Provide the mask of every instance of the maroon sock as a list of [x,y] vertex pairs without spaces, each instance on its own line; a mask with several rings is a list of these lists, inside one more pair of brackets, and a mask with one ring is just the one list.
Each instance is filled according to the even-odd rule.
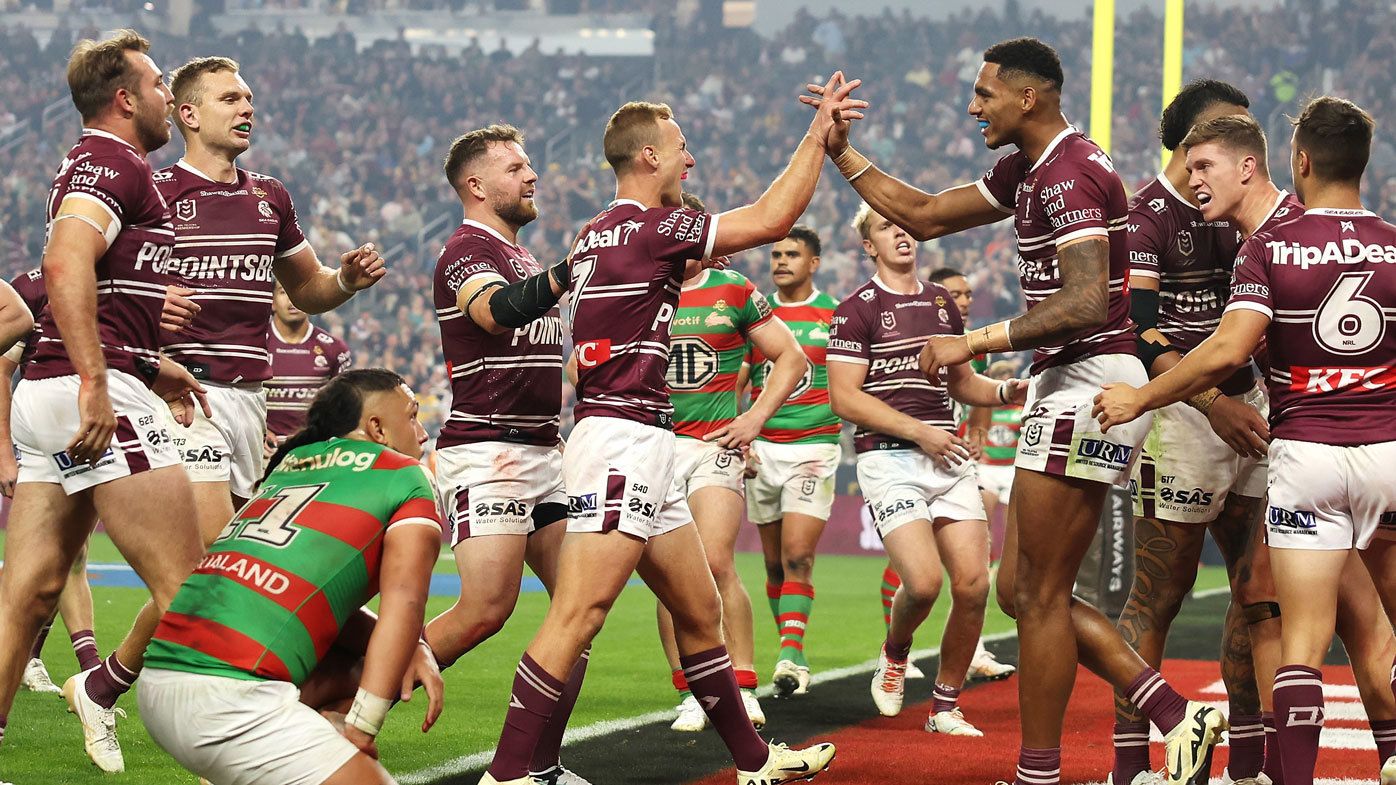
[[1116,722],[1113,735],[1114,759],[1112,770],[1112,782],[1118,785],[1129,785],[1138,774],[1151,769],[1149,750],[1149,724],[1147,720],[1136,721]]
[[47,623],[42,626],[38,633],[30,652],[30,659],[41,659],[42,651],[45,642],[53,625],[53,621],[51,618]]
[[1233,781],[1249,778],[1255,778],[1260,772],[1264,763],[1266,740],[1266,731],[1260,715],[1233,714],[1229,717],[1230,729],[1227,735],[1230,751],[1227,767],[1230,777]]
[[1033,749],[1021,747],[1014,785],[1059,785],[1061,773],[1061,748],[1041,749]]
[[931,710],[933,714],[945,711],[953,711],[957,706],[958,698],[961,692],[961,688],[953,687],[936,681],[933,690],[933,705]]
[[1373,737],[1376,744],[1379,760],[1379,765],[1384,764],[1386,760],[1396,754],[1396,720],[1371,720],[1370,724]]
[[527,776],[530,759],[566,686],[564,682],[548,673],[525,652],[517,668],[505,721],[489,772],[498,781],[505,782]]
[[737,768],[742,771],[757,771],[765,765],[769,757],[769,747],[756,732],[747,715],[726,647],[720,646],[702,652],[680,657],[689,688],[697,699],[730,752]]
[[1187,701],[1172,688],[1155,669],[1146,667],[1131,683],[1126,691],[1129,700],[1144,713],[1160,732],[1167,734],[1184,719]]
[[79,664],[79,671],[85,671],[97,667],[102,661],[95,640],[95,636],[92,630],[81,630],[70,634],[73,650]]
[[1324,722],[1324,703],[1321,674],[1318,670],[1300,665],[1286,665],[1277,670],[1273,691],[1278,740],[1282,755],[1286,781],[1290,785],[1312,785],[1320,737]]
[[893,644],[888,638],[884,643],[884,651],[888,659],[893,662],[900,663],[904,663],[908,660],[910,652],[912,648],[912,641],[907,641],[904,645]]
[[130,689],[138,674],[127,668],[118,661],[116,652],[112,652],[108,657],[101,661],[96,669],[89,673],[85,680],[85,688],[89,698],[104,708],[112,708],[120,696]]
[[567,682],[547,724],[537,742],[529,768],[531,773],[544,773],[560,765],[559,754],[567,724],[580,692],[589,661],[590,648],[588,646],[574,666]]
[[5,732],[5,728],[7,721],[7,715],[0,715],[0,743],[3,743]]
[[1265,763],[1262,772],[1269,777],[1274,785],[1285,785],[1283,763],[1279,745],[1279,740],[1273,712],[1262,712],[1261,716],[1265,732]]

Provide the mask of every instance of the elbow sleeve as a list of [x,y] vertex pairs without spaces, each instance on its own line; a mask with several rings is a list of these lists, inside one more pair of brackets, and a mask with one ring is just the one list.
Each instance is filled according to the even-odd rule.
[[508,328],[522,327],[543,316],[556,305],[561,297],[552,291],[551,280],[557,277],[556,266],[549,270],[517,282],[500,287],[489,301],[491,316],[498,325]]

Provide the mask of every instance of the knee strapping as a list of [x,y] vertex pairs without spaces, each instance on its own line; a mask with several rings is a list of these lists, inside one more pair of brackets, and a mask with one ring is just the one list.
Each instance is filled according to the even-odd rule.
[[1267,620],[1279,618],[1281,614],[1280,606],[1277,602],[1268,601],[1243,605],[1242,610],[1242,615],[1247,624],[1253,625]]

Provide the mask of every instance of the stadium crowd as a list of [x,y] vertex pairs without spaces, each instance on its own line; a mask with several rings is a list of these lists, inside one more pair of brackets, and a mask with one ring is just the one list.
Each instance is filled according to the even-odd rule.
[[[540,166],[539,217],[522,238],[542,262],[562,258],[576,229],[609,199],[610,180],[597,146],[606,117],[626,98],[667,100],[676,108],[698,163],[690,185],[714,210],[748,202],[787,159],[805,112],[795,100],[797,86],[836,65],[867,81],[863,94],[874,104],[859,141],[872,159],[923,187],[943,187],[977,178],[990,161],[964,109],[984,44],[1028,29],[1057,47],[1069,78],[1063,101],[1069,120],[1087,126],[1090,25],[1081,19],[1059,19],[1010,1],[1004,11],[967,12],[933,23],[900,13],[819,18],[802,11],[775,36],[700,25],[679,30],[657,22],[654,58],[602,58],[474,45],[458,57],[413,50],[402,40],[378,42],[362,57],[348,31],[311,42],[297,31],[220,36],[211,31],[154,42],[162,66],[172,68],[195,54],[238,58],[256,95],[258,127],[244,165],[281,178],[295,197],[302,226],[322,254],[374,240],[394,269],[382,286],[321,320],[324,327],[348,340],[357,357],[401,370],[422,397],[427,431],[435,432],[450,400],[430,297],[430,271],[442,241],[458,221],[459,208],[441,175],[440,161],[452,138],[465,129],[499,121],[515,123],[530,136],[530,152]],[[1250,94],[1254,112],[1276,141],[1289,138],[1287,119],[1306,97],[1338,85],[1380,120],[1390,115],[1392,99],[1380,63],[1396,58],[1396,30],[1361,22],[1376,0],[1345,0],[1320,13],[1304,4],[1262,8],[1189,7],[1184,77],[1213,76],[1230,80]],[[68,102],[62,68],[73,41],[95,30],[60,30],[44,44],[26,29],[0,30],[0,201],[0,272],[10,277],[37,264],[43,241],[43,207],[52,163],[75,138],[76,114],[43,109]],[[1112,157],[1127,186],[1136,188],[1157,173],[1162,19],[1142,10],[1117,23]],[[1010,226],[1002,224],[930,244],[923,252],[923,270],[946,265],[967,270],[977,295],[971,320],[979,323],[1021,312]],[[825,237],[820,286],[841,298],[869,274],[855,233],[847,225],[858,204],[850,188],[820,188],[805,219]],[[1396,152],[1388,134],[1378,134],[1368,178],[1368,204],[1381,215],[1396,212]],[[766,286],[765,259],[749,251],[736,267]],[[152,156],[160,167],[177,155],[177,143]],[[1288,182],[1286,167],[1276,166],[1277,183]]]

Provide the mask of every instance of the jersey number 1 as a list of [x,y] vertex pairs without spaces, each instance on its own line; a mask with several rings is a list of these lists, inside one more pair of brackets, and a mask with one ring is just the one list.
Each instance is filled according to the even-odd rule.
[[233,538],[254,540],[276,547],[286,547],[299,532],[299,528],[293,526],[292,522],[314,499],[327,486],[323,484],[308,486],[294,486],[282,488],[270,496],[259,497],[249,504],[270,503],[258,517],[249,519],[238,516],[223,530],[217,541]]

